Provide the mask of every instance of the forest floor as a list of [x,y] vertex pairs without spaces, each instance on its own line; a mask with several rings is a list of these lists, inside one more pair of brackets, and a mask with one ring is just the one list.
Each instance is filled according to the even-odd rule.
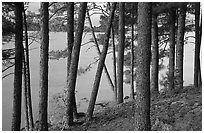
[[[173,95],[169,96],[165,94],[160,94],[157,98],[152,98],[151,103],[151,130],[156,131],[202,131],[202,94],[201,89],[196,89],[190,86],[184,88],[180,93]],[[74,122],[76,123],[68,129],[62,129],[62,126],[56,125],[51,126],[48,130],[60,130],[83,131],[130,131],[134,130],[134,105],[135,101],[126,100],[124,103],[117,105],[113,103],[103,103],[107,106],[95,109],[94,113],[93,118],[89,123],[84,124],[85,118],[83,117]]]

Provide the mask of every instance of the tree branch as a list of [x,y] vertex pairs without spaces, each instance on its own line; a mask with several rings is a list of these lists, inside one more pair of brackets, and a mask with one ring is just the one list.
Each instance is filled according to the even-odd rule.
[[13,73],[9,73],[5,75],[1,78],[3,79],[10,75],[15,74]]
[[13,64],[9,66],[3,70],[2,69],[2,74],[4,72],[15,65],[16,64]]
[[60,10],[64,8],[66,8],[66,6],[64,6],[62,7],[57,9],[49,18],[49,20]]

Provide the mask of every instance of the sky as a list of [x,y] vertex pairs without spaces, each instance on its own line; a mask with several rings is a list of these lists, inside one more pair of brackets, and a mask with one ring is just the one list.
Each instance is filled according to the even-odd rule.
[[[30,2],[29,5],[28,10],[32,11],[33,12],[39,12],[40,4],[40,2]],[[91,16],[92,24],[94,26],[99,26],[99,22],[100,16],[101,15],[95,14]],[[91,15],[91,10],[90,13]]]

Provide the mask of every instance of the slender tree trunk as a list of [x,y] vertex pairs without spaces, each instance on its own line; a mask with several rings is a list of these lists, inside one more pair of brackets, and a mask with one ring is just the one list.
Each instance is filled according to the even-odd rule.
[[200,12],[200,2],[196,2],[195,5],[195,48],[194,63],[194,86],[197,87],[198,87],[198,76],[199,66],[200,68],[199,63],[200,58],[199,60],[200,52],[200,36],[199,38],[200,34],[199,28]]
[[185,25],[186,9],[186,4],[183,4],[179,11],[178,16],[178,26],[177,43],[176,47],[177,55],[176,62],[177,78],[178,76],[177,82],[178,80],[177,89],[176,87],[177,91],[184,89],[183,88],[183,58],[184,54],[183,56],[184,50],[184,39],[185,29]]
[[151,54],[150,56],[151,50],[151,19],[152,17],[151,12],[152,8],[151,7],[151,3],[147,3],[139,2],[138,5],[138,48],[139,48],[137,60],[138,60],[138,66],[136,72],[136,84],[137,92],[136,90],[135,110],[135,121],[134,126],[135,126],[134,130],[139,131],[149,130],[151,129],[150,118],[150,66]]
[[[68,55],[67,60],[67,90],[68,88],[69,76],[70,72],[70,70],[69,72],[70,68],[72,57],[71,58],[72,54],[72,50],[74,42],[74,2],[68,2],[67,5],[67,43],[68,41],[67,46]],[[74,115],[70,116],[70,119],[73,119],[71,120],[72,122],[74,117],[75,118],[77,119],[77,114],[76,99],[75,94],[74,92],[73,105],[73,109],[72,107],[73,111],[72,110],[73,114]]]
[[31,92],[30,77],[30,68],[29,63],[30,65],[29,60],[29,51],[28,40],[27,25],[26,18],[25,9],[24,12],[24,19],[25,35],[25,57],[24,55],[25,59],[25,64],[26,62],[25,67],[24,65],[26,72],[25,70],[26,76],[26,80],[27,84],[26,82],[27,88],[27,94],[28,112],[29,126],[29,130],[32,131],[33,131],[34,125],[33,118],[32,107]]
[[48,131],[48,122],[47,124],[48,116],[48,110],[47,112],[48,104],[48,61],[49,43],[49,13],[48,9],[49,3],[47,2],[42,2],[41,5],[41,38],[40,55],[40,84],[39,101],[39,125],[38,130],[43,131]]
[[[202,80],[201,69],[200,56],[199,54],[199,62],[198,67],[199,65],[198,76],[198,88],[199,86],[201,90],[202,88]],[[201,19],[200,26],[199,31],[200,29],[199,43],[200,41],[199,50],[200,51],[201,44],[202,32],[202,16],[201,14]]]
[[169,16],[170,24],[170,28],[169,45],[170,48],[169,53],[169,72],[168,83],[169,81],[168,87],[168,91],[171,93],[169,94],[173,93],[174,89],[174,79],[175,63],[175,27],[176,13],[175,9],[172,8],[170,11],[170,18]]
[[69,75],[68,87],[67,104],[67,112],[66,110],[67,116],[67,122],[68,126],[71,126],[73,122],[73,108],[72,110],[74,96],[75,94],[75,89],[77,74],[78,65],[80,52],[82,37],[84,27],[84,23],[86,11],[87,4],[86,2],[82,2],[80,5],[79,12],[78,23],[75,37],[73,49],[72,54],[72,59],[69,71],[70,72]]
[[14,10],[15,16],[15,24],[16,22],[15,29],[16,33],[15,34],[15,60],[14,77],[14,83],[13,100],[13,106],[12,121],[11,130],[14,131],[20,131],[21,121],[21,106],[22,80],[22,66],[23,48],[23,18],[22,14],[23,10],[23,3],[21,2],[17,2],[19,3],[15,3],[15,12]]
[[[114,27],[112,23],[111,32],[112,43],[113,51],[113,70],[114,84],[114,96],[116,104],[117,102],[117,89],[118,91],[117,86],[117,78],[116,63],[116,52],[115,48],[116,50],[115,46],[115,42]],[[111,4],[112,3],[108,2],[108,6],[109,8],[107,9],[111,10]]]
[[117,77],[116,64],[117,66],[116,61],[116,52],[115,48],[116,50],[115,45],[115,41],[114,32],[114,28],[112,25],[111,30],[112,39],[113,51],[113,68],[114,82],[114,90],[115,102],[117,102],[117,89],[118,91],[117,86]]
[[[131,86],[130,97],[133,101],[134,97],[134,21],[132,21],[131,26]],[[132,20],[134,20],[134,5],[132,2]]]
[[25,57],[23,53],[23,68],[24,82],[24,87],[23,91],[24,97],[24,105],[25,119],[25,130],[28,131],[29,131],[29,125],[28,110],[28,103],[27,98],[28,100],[27,89],[28,91],[27,85],[27,81],[26,70],[26,66]]
[[[93,37],[96,45],[96,47],[99,55],[100,57],[101,53],[98,42],[97,43],[97,38],[96,38],[92,24],[89,13],[88,9],[87,11],[87,14],[89,23],[91,28],[92,34]],[[106,75],[111,87],[111,88],[114,93],[114,86],[109,73],[107,68],[105,64],[104,63],[104,68]]]
[[114,16],[114,12],[116,7],[116,3],[114,3],[112,8],[111,15],[108,22],[109,22],[108,25],[107,29],[105,33],[106,33],[106,37],[103,47],[102,51],[98,65],[98,67],[96,73],[94,82],[92,91],[90,100],[87,111],[87,121],[89,121],[92,117],[94,109],[94,106],[95,104],[98,91],[101,77],[104,64],[107,52],[108,51],[109,39],[112,23],[113,18]]
[[124,56],[125,40],[125,22],[124,20],[125,4],[124,2],[120,2],[119,5],[119,38],[118,53],[117,62],[118,60],[117,66],[118,64],[117,69],[117,82],[118,86],[117,84],[118,90],[118,100],[117,102],[118,104],[123,103],[123,72]]
[[158,32],[157,17],[156,15],[152,15],[152,74],[151,72],[152,78],[151,76],[152,80],[152,84],[151,84],[152,86],[151,91],[153,95],[158,95],[159,93],[158,83],[159,69],[158,70],[159,62],[159,54],[158,39]]

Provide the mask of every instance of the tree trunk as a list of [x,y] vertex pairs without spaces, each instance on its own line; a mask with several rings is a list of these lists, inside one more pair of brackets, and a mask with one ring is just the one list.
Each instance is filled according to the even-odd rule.
[[40,84],[39,101],[39,125],[38,130],[43,131],[48,131],[48,124],[47,122],[48,118],[48,114],[47,110],[48,106],[48,60],[49,42],[49,13],[48,9],[49,3],[47,2],[42,2],[41,5],[41,35],[40,58]]
[[199,60],[200,52],[200,36],[199,38],[200,34],[199,28],[200,12],[200,2],[196,2],[195,5],[195,48],[194,63],[194,86],[197,87],[198,87],[198,81],[199,75],[198,77],[199,66],[200,68],[199,63],[200,58]]
[[[130,97],[133,101],[134,98],[134,21],[133,22],[132,20],[131,26],[131,84]],[[134,8],[134,6],[135,8],[134,3],[132,3],[132,17],[131,15],[132,19],[133,20],[134,20]]]
[[169,19],[170,21],[169,34],[170,32],[169,41],[169,48],[170,46],[169,55],[169,75],[168,80],[169,84],[168,85],[168,90],[170,94],[173,93],[174,89],[174,79],[175,63],[175,27],[176,13],[175,9],[172,8],[170,11],[170,15]]
[[91,96],[88,107],[87,112],[87,121],[89,121],[92,117],[94,109],[94,107],[98,91],[101,77],[104,64],[107,52],[108,51],[109,39],[112,23],[113,18],[114,16],[114,12],[116,7],[116,3],[114,3],[112,9],[111,15],[108,22],[109,22],[108,25],[107,29],[105,33],[106,33],[106,37],[103,47],[102,51],[98,65],[98,67],[96,73],[94,82],[92,91]]
[[25,79],[26,77],[27,94],[26,92],[27,96],[28,112],[29,126],[29,130],[32,131],[33,131],[34,125],[33,118],[32,107],[31,92],[30,77],[30,73],[29,58],[29,51],[28,40],[27,25],[26,18],[25,9],[24,12],[24,18],[25,34],[25,57],[24,55],[25,59],[25,66],[24,66],[25,68],[23,69],[27,70],[25,72],[26,76]]
[[177,91],[184,89],[183,88],[183,58],[184,54],[183,56],[184,50],[184,39],[185,29],[185,25],[186,9],[186,4],[183,4],[180,9],[178,13],[178,28],[177,41],[176,50],[177,55],[176,62],[177,78],[177,89],[176,87]]
[[[198,76],[198,86],[201,90],[202,88],[202,80],[201,69],[200,58],[200,54],[199,56],[199,62],[198,67],[199,65]],[[199,27],[200,32],[199,41],[200,42],[199,51],[200,51],[201,44],[202,32],[202,16],[201,14],[200,29]]]
[[117,66],[117,82],[118,92],[117,96],[118,100],[117,102],[118,104],[123,103],[123,72],[124,56],[125,40],[125,22],[124,20],[125,4],[124,2],[120,2],[119,5],[119,40],[118,49]]
[[15,60],[14,77],[14,83],[13,100],[13,108],[12,119],[12,123],[11,130],[14,131],[20,131],[21,121],[21,105],[22,81],[22,66],[23,48],[23,18],[22,14],[23,10],[23,3],[21,2],[17,2],[19,3],[15,3],[15,12],[14,10],[15,16],[15,24],[16,22],[15,29],[16,33],[15,34]]
[[[89,12],[87,9],[87,14],[89,23],[91,28],[92,34],[93,37],[95,42],[98,53],[99,57],[101,54],[101,53],[98,42],[97,43],[97,38],[96,38],[92,24],[89,13]],[[111,87],[111,88],[114,93],[114,86],[109,73],[107,68],[105,64],[104,63],[104,68],[106,75]]]
[[73,101],[75,93],[75,89],[77,74],[78,65],[80,52],[82,37],[84,27],[84,23],[86,11],[87,4],[86,2],[82,2],[80,5],[79,12],[78,23],[76,32],[75,37],[74,44],[73,48],[72,55],[71,63],[69,71],[70,72],[69,75],[68,87],[67,104],[67,112],[66,110],[67,116],[67,122],[68,126],[71,126],[73,122],[73,108],[72,110],[73,105]]
[[[68,53],[67,62],[67,89],[68,89],[69,76],[70,72],[70,70],[69,72],[70,68],[72,57],[71,58],[72,54],[72,50],[74,41],[74,2],[68,2],[67,5],[67,49]],[[77,118],[77,114],[76,99],[75,94],[74,92],[73,105],[73,109],[72,107],[73,111],[72,110],[73,114],[74,115],[70,116],[70,120],[71,118],[73,122],[73,117],[76,118]]]
[[139,50],[137,54],[138,54],[138,59],[137,57],[138,62],[138,66],[136,72],[136,84],[137,92],[136,90],[135,110],[135,121],[134,126],[135,126],[134,130],[139,131],[149,130],[151,129],[150,120],[150,66],[151,54],[150,56],[151,50],[151,16],[152,18],[151,11],[151,3],[145,3],[139,2],[138,5],[138,48]]
[[[116,53],[115,42],[114,27],[112,23],[111,32],[112,43],[113,51],[113,70],[114,84],[114,96],[116,104],[117,102],[117,89],[118,91],[117,86],[117,78],[116,63]],[[111,5],[109,1],[108,4],[108,9],[111,10]],[[113,20],[114,22],[114,17]]]
[[24,87],[23,91],[24,97],[24,105],[25,119],[25,130],[28,131],[29,131],[29,125],[28,110],[28,103],[27,98],[28,100],[27,89],[28,91],[27,85],[27,81],[26,70],[26,66],[25,57],[23,53],[23,68],[24,82]]
[[118,91],[117,86],[117,77],[116,64],[117,66],[116,61],[116,52],[115,48],[116,50],[115,45],[115,39],[114,35],[115,37],[114,32],[114,28],[112,25],[111,30],[112,39],[113,51],[113,68],[114,82],[114,90],[115,102],[117,102],[117,89]]
[[151,79],[152,77],[151,89],[151,93],[154,95],[158,95],[159,93],[158,83],[159,69],[158,70],[159,62],[159,49],[158,44],[159,46],[158,41],[158,30],[157,19],[157,15],[152,15],[152,71],[151,76],[152,74]]

